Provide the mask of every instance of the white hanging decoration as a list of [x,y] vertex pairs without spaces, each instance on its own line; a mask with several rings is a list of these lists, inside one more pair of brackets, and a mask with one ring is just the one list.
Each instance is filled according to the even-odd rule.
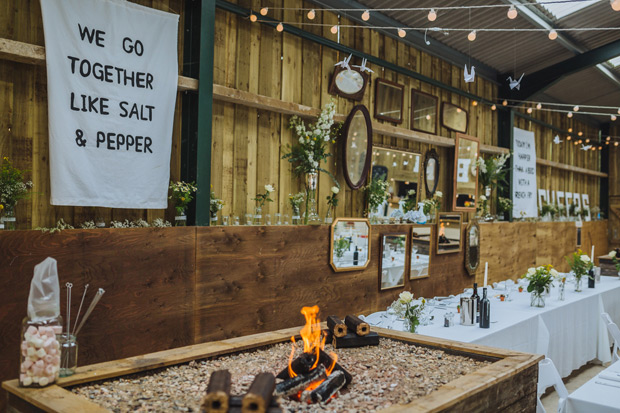
[[464,69],[464,79],[466,83],[470,83],[474,82],[475,78],[475,67],[473,66],[471,66],[471,72],[468,71],[467,64],[465,64]]
[[353,67],[355,67],[359,69],[359,71],[363,73],[363,72],[374,73],[374,71],[366,66],[367,62],[367,58],[363,58],[361,65],[353,65]]
[[352,57],[352,54],[349,55],[349,56],[342,61],[339,62],[335,64],[335,66],[339,66],[343,68],[344,69],[351,70],[349,63]]
[[510,89],[513,90],[516,88],[518,90],[520,90],[520,84],[522,79],[524,75],[524,73],[522,73],[521,77],[517,80],[513,79],[510,75],[507,79],[507,80],[509,83]]
[[560,140],[559,135],[556,135],[553,141],[556,145],[561,143],[562,142],[564,141]]
[[592,147],[592,145],[583,145],[583,143],[580,149],[584,151],[587,151],[591,149]]

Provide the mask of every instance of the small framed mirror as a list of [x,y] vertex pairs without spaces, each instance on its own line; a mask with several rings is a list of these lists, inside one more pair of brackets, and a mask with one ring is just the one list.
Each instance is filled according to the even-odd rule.
[[438,220],[437,243],[437,254],[442,254],[460,252],[461,250],[461,237],[462,233],[461,229],[462,219],[462,214],[452,212],[446,213],[440,212]]
[[447,102],[443,102],[441,112],[442,125],[446,128],[457,132],[466,133],[468,125],[468,114],[466,110],[460,107],[453,104]]
[[477,198],[478,184],[478,167],[477,162],[479,150],[479,140],[471,136],[461,134],[457,134],[455,144],[455,157],[453,189],[453,210],[466,211],[475,211]]
[[410,126],[412,130],[435,134],[437,133],[437,119],[438,101],[437,97],[417,90],[411,90],[411,120]]
[[431,254],[433,249],[432,242],[432,225],[413,225],[411,232],[411,247],[410,270],[410,279],[416,279],[429,277],[430,275]]
[[358,189],[363,185],[366,180],[370,166],[372,154],[372,124],[368,110],[364,105],[357,105],[351,111],[346,120],[344,125],[343,154],[344,176],[347,183],[352,189]]
[[335,70],[330,83],[329,89],[328,93],[357,101],[362,101],[369,78],[368,74],[354,67],[349,69],[338,66]]
[[471,220],[467,226],[466,232],[465,245],[465,266],[467,273],[471,276],[475,276],[475,275],[480,263],[480,228],[476,220]]
[[[372,151],[372,178],[375,179],[382,176],[388,183],[388,191],[391,197],[388,199],[387,208],[380,210],[382,217],[392,217],[394,213],[400,209],[400,203],[408,197],[417,200],[419,195],[421,164],[421,154],[397,149],[382,147],[374,145]],[[410,194],[411,191],[416,193]]]
[[390,233],[381,235],[381,257],[379,270],[380,276],[380,290],[384,290],[394,288],[403,287],[404,283],[406,268],[406,261],[407,233]]
[[338,218],[331,224],[330,245],[330,264],[335,272],[362,270],[369,265],[371,247],[370,243],[371,229],[370,225],[367,219],[353,218]]
[[375,92],[375,110],[374,114],[375,118],[399,124],[403,122],[404,87],[405,86],[383,79],[376,79]]
[[426,194],[426,198],[431,198],[436,191],[438,185],[439,171],[440,165],[439,161],[439,157],[435,149],[431,149],[426,152],[425,156],[424,167],[424,178]]

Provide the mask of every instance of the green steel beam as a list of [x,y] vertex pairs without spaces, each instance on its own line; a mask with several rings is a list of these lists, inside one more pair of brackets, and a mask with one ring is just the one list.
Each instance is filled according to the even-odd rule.
[[[351,54],[360,58],[366,58],[368,62],[373,63],[406,76],[416,79],[464,97],[491,105],[493,102],[441,82],[418,73],[399,66],[377,57],[367,54],[314,34],[286,24],[283,24],[284,31],[302,38],[344,53],[345,54]],[[252,12],[260,17],[260,22],[274,28],[275,29],[279,22],[266,16],[260,16],[258,12],[250,10],[224,0],[215,0],[218,8],[247,18]]]
[[196,153],[196,184],[198,188],[195,199],[195,225],[206,226],[210,225],[210,191],[211,169],[212,121],[213,95],[214,42],[215,14],[215,0],[202,0],[201,5],[199,74],[197,138]]

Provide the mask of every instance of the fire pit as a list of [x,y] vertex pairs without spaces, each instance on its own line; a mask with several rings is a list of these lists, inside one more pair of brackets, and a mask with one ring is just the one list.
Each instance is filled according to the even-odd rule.
[[[434,411],[451,410],[482,411],[508,409],[533,409],[536,403],[536,384],[538,356],[435,339],[389,330],[376,329],[381,337],[379,346],[337,349],[339,365],[351,374],[352,378],[327,405],[323,400],[320,407],[286,397],[279,398],[281,411],[373,411],[387,408],[391,411]],[[300,331],[296,328],[191,346],[127,359],[79,368],[74,376],[60,379],[57,385],[42,390],[19,388],[16,379],[2,384],[10,394],[9,405],[25,412],[33,405],[47,411],[125,411],[143,408],[152,411],[197,411],[212,373],[218,370],[230,370],[232,378],[231,394],[241,395],[246,393],[258,373],[287,371],[291,347],[290,337]],[[302,360],[310,356],[299,354],[301,347],[290,360],[294,372],[296,360]],[[334,348],[327,343],[322,353],[331,358]],[[314,390],[304,388],[301,393],[311,394]],[[296,336],[299,348],[304,344]],[[331,376],[338,370],[335,363]]]

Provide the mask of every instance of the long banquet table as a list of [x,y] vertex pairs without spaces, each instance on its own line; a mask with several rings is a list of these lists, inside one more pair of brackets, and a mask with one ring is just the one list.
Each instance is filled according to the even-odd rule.
[[[610,338],[599,313],[606,311],[616,323],[620,324],[620,280],[616,277],[603,276],[593,289],[588,289],[586,281],[580,293],[574,292],[574,284],[567,282],[564,301],[558,301],[559,292],[557,287],[552,288],[549,296],[545,297],[546,304],[544,308],[530,307],[530,293],[491,288],[488,293],[491,304],[491,325],[489,329],[483,329],[476,326],[462,326],[457,312],[458,296],[428,307],[433,320],[430,324],[419,326],[417,334],[532,353],[544,354],[552,359],[562,377],[566,377],[574,370],[593,360],[598,360],[603,363],[611,361]],[[403,321],[386,312],[378,312],[366,318],[371,325],[399,330],[403,330]],[[454,313],[454,325],[448,328],[444,327],[444,315],[448,312]],[[500,301],[498,295],[508,292],[510,301]]]
[[620,361],[617,361],[592,379],[569,395],[565,409],[565,413],[587,413],[591,412],[602,413],[616,413],[620,412]]

